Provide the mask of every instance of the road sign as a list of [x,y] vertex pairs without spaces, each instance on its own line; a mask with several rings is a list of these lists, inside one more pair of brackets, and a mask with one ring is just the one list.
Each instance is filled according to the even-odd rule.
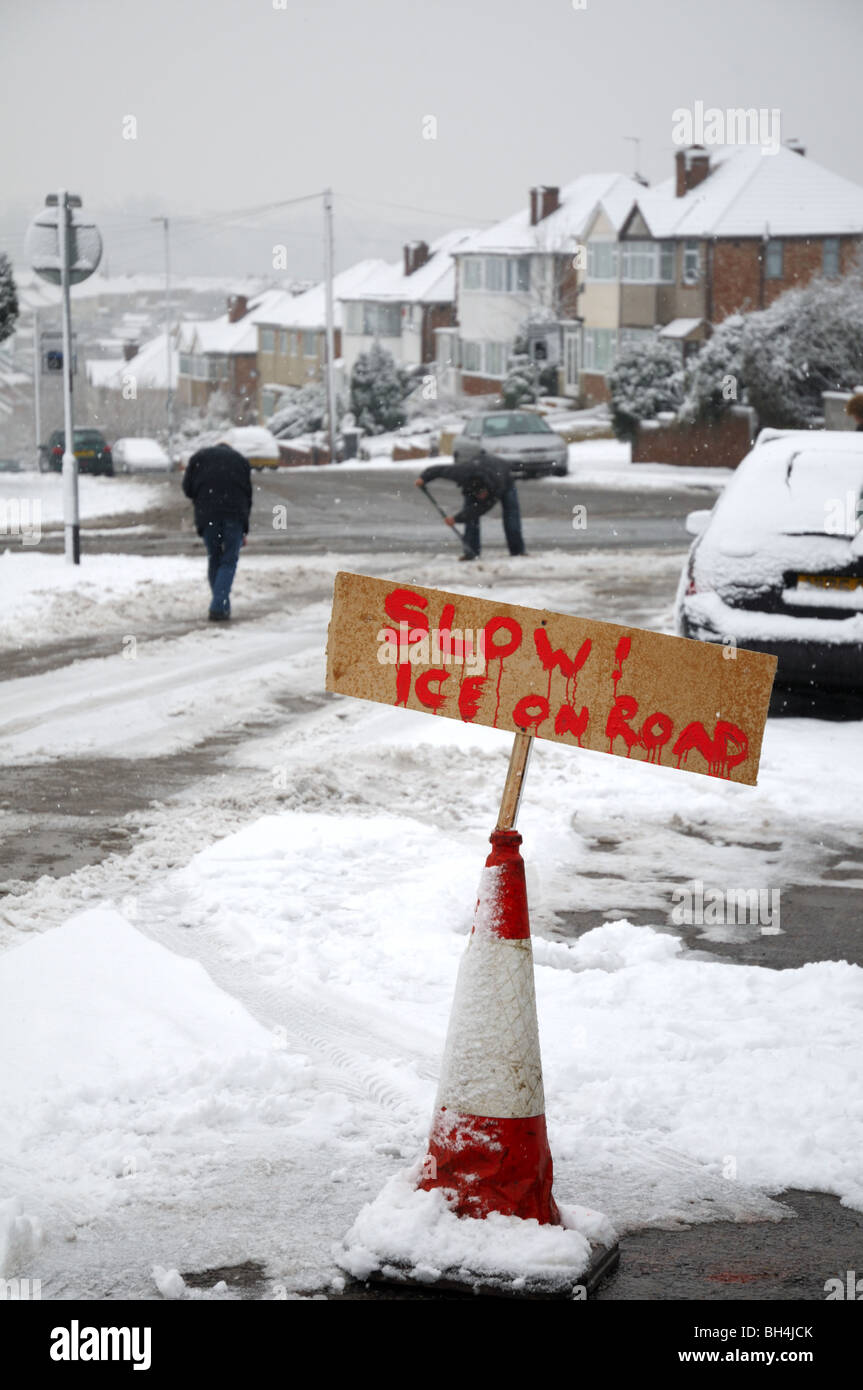
[[[26,250],[31,266],[40,276],[51,283],[59,285],[62,281],[61,255],[59,221],[63,215],[63,209],[56,206],[46,206],[31,223],[26,239]],[[100,263],[102,252],[102,239],[98,229],[92,222],[84,220],[76,208],[69,206],[69,284],[81,283],[94,273]]]
[[327,689],[338,693],[547,739],[582,748],[754,785],[776,663],[774,656],[658,634],[651,631],[342,572],[336,578],[327,654]]

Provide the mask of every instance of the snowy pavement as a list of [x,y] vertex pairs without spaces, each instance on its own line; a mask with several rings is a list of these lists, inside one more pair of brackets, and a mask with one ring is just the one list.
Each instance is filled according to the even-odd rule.
[[[0,1272],[42,1277],[44,1296],[159,1297],[159,1287],[192,1296],[170,1273],[260,1261],[266,1272],[259,1296],[340,1286],[333,1250],[368,1199],[423,1152],[452,990],[510,749],[498,732],[321,695],[331,576],[350,556],[287,561],[258,556],[240,566],[237,626],[159,637],[153,620],[191,622],[199,604],[200,562],[162,557],[113,577],[105,556],[106,604],[94,589],[76,615],[78,636],[118,633],[113,654],[0,684],[1,754],[9,770],[76,757],[128,765],[130,779],[156,755],[188,750],[233,733],[219,773],[128,816],[132,845],[59,879],[8,880],[0,912],[0,993],[15,1004],[2,1015],[0,1049],[15,1060],[4,1081]],[[685,936],[668,925],[674,889],[696,882],[754,888],[823,882],[826,838],[849,888],[859,884],[859,725],[785,719],[768,724],[759,785],[755,790],[547,744],[538,746],[522,811],[550,1132],[559,1200],[601,1211],[619,1231],[730,1218],[740,1222],[789,1216],[776,1194],[788,1185],[831,1192],[863,1211],[858,1162],[863,1112],[852,1100],[862,1063],[863,972],[839,960],[782,971],[728,964],[702,950],[728,932],[708,925]],[[666,627],[680,553],[644,558],[598,551],[515,562],[491,559],[457,580],[511,601]],[[61,630],[69,584],[31,578],[48,557],[15,557],[26,566],[7,617],[14,644]],[[391,556],[365,557],[354,568],[454,588],[452,557],[423,559],[408,571]],[[591,911],[606,923],[575,936],[572,924]],[[0,813],[0,836],[21,828],[12,809]],[[218,1286],[193,1296],[227,1296]]]

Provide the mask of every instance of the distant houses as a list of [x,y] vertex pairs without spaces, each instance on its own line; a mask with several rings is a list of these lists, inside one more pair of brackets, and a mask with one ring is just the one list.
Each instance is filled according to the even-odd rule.
[[[606,376],[622,347],[660,336],[678,348],[682,362],[699,351],[715,325],[734,312],[764,308],[787,289],[804,285],[814,276],[837,279],[857,265],[863,241],[863,188],[810,161],[799,144],[789,144],[770,154],[755,146],[677,149],[669,179],[653,187],[617,172],[584,174],[566,186],[533,186],[522,209],[483,230],[467,229],[406,243],[399,261],[363,260],[334,277],[334,359],[339,390],[345,394],[356,359],[377,341],[406,369],[428,368],[438,396],[457,402],[499,395],[516,345],[553,378],[557,394],[585,406],[607,399]],[[323,283],[295,292],[282,288],[234,295],[218,318],[180,323],[175,332],[177,404],[204,411],[217,391],[235,424],[268,419],[286,392],[323,380],[326,369],[326,309]],[[167,361],[164,335],[143,346],[132,363],[88,362],[92,386],[108,392],[131,372],[145,390],[160,391],[159,363]]]

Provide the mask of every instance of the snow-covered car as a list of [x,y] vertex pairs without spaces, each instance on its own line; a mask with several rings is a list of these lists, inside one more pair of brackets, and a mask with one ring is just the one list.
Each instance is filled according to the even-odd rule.
[[278,441],[268,428],[260,426],[233,427],[224,434],[224,440],[245,457],[253,469],[279,466],[281,459]]
[[687,529],[696,536],[684,567],[676,599],[677,630],[684,637],[763,651],[778,656],[778,686],[863,693],[863,433],[767,430],[744,459],[711,512],[693,512],[687,519]]
[[463,433],[453,441],[453,458],[456,463],[469,462],[481,453],[502,459],[511,464],[515,475],[527,478],[550,474],[565,475],[568,471],[568,448],[566,442],[552,430],[541,416],[528,411],[511,410],[488,412],[477,416],[467,422]]
[[115,466],[119,471],[127,473],[139,471],[145,472],[149,471],[158,472],[170,471],[172,465],[168,454],[156,440],[143,437],[125,437],[116,441],[113,447],[113,454]]

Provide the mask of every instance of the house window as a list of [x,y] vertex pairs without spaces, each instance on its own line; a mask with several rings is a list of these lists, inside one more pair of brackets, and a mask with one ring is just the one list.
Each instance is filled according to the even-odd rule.
[[766,244],[765,259],[765,274],[767,279],[783,279],[783,242],[778,239],[769,239]]
[[277,392],[272,389],[263,389],[261,395],[261,413],[264,418],[268,418],[274,413],[277,396]]
[[490,376],[503,377],[506,372],[508,344],[490,342],[485,344],[485,373]]
[[610,241],[594,241],[587,244],[587,279],[598,281],[612,281],[617,279],[618,269],[618,262],[617,245]]
[[622,263],[622,280],[628,283],[657,283],[674,281],[674,250],[673,243],[661,243],[639,240],[623,242]]
[[825,237],[822,244],[822,273],[827,278],[838,278],[840,273],[840,242],[838,237]]
[[506,290],[506,259],[501,257],[491,257],[486,259],[486,289],[495,292]]
[[218,381],[228,379],[228,364],[227,359],[218,357],[213,357],[206,360],[208,369],[207,374],[208,379]]
[[280,346],[280,350],[283,355],[288,355],[289,335],[286,329],[281,331]]
[[625,327],[620,329],[619,341],[621,347],[628,346],[639,343],[645,343],[653,340],[656,336],[654,328],[646,327]]
[[345,331],[349,334],[353,334],[361,335],[363,332],[363,305],[359,302],[348,302],[345,306]]
[[203,356],[195,356],[192,361],[194,379],[206,381],[208,378],[208,365],[207,358]]
[[316,340],[317,334],[313,331],[304,331],[302,335],[303,356],[306,358],[313,358],[317,356],[317,344]]
[[528,257],[510,258],[507,263],[507,287],[510,292],[528,292],[530,288],[530,261]]
[[401,305],[397,304],[378,304],[378,334],[382,337],[400,337],[402,324]]
[[478,342],[462,341],[462,365],[464,370],[470,372],[482,372],[482,344]]
[[266,352],[273,352],[275,349],[275,334],[274,330],[267,328],[260,329],[261,347],[261,351]]
[[193,358],[188,354],[179,354],[179,374],[186,376],[192,375],[192,368]]
[[617,346],[616,339],[616,331],[611,329],[587,328],[584,331],[584,371],[603,374],[609,370],[615,358]]
[[688,239],[684,242],[683,263],[683,284],[694,284],[700,278],[700,250],[699,243],[695,240]]
[[477,257],[466,257],[463,262],[463,289],[468,290],[480,290],[482,286],[482,260]]

